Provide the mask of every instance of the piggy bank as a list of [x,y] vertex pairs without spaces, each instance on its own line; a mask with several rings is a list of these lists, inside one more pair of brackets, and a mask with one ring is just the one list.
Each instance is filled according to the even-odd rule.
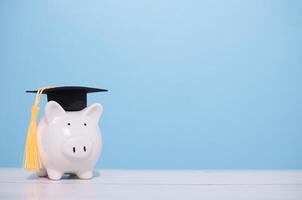
[[38,176],[44,176],[48,175],[49,178],[53,180],[59,180],[66,173],[71,173],[76,175],[81,179],[90,179],[93,175],[93,169],[101,153],[102,143],[101,132],[98,123],[103,109],[101,105],[96,103],[89,106],[79,111],[73,111],[69,112],[64,110],[56,101],[50,101],[46,104],[45,111],[45,116],[40,121],[38,125],[37,135],[40,157],[42,168],[37,173]]

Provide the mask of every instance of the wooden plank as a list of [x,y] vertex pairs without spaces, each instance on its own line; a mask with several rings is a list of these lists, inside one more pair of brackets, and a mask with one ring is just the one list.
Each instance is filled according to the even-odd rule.
[[21,183],[0,183],[0,199],[232,199],[234,200],[239,199],[274,199],[295,200],[302,199],[302,185],[117,185],[95,184],[61,184],[59,181],[54,184],[31,183],[27,184]]
[[276,199],[295,200],[302,199],[302,171],[156,171],[134,170],[103,170],[97,171],[95,178],[91,180],[79,180],[74,177],[67,178],[61,181],[51,181],[46,178],[38,178],[32,174],[19,169],[0,169],[0,199],[231,199],[235,200],[240,199]]
[[[125,184],[182,184],[180,185],[189,184],[189,185],[196,184],[218,184],[222,185],[227,184],[279,184],[302,184],[302,171],[297,170],[289,171],[237,171],[226,171],[191,171],[185,170],[181,171],[165,170],[154,170],[156,171],[148,170],[95,170],[95,177],[91,180],[87,180],[91,183]],[[0,182],[6,181],[15,182],[48,182],[49,180],[45,178],[37,178],[33,173],[18,169],[0,169]],[[75,178],[67,178],[61,181],[63,183],[67,183],[71,181],[74,183],[79,183],[88,182],[85,180],[79,180]]]

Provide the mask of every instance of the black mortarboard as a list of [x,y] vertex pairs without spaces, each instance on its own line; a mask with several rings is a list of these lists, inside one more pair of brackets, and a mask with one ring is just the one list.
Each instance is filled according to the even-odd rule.
[[[79,111],[87,107],[87,93],[101,92],[105,92],[109,91],[105,89],[93,88],[89,87],[69,86],[64,86],[62,87],[56,87],[50,88],[43,90],[43,94],[47,94],[47,97],[48,101],[54,101],[60,104],[65,111]],[[38,91],[36,90],[34,91],[27,91],[25,92],[32,93],[37,93]]]

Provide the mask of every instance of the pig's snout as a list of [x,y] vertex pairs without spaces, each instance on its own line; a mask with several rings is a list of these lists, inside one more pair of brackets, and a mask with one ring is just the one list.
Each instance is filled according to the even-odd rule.
[[92,141],[84,137],[75,137],[66,141],[63,145],[63,154],[69,158],[76,159],[84,159],[88,157],[91,153],[93,145],[92,146]]

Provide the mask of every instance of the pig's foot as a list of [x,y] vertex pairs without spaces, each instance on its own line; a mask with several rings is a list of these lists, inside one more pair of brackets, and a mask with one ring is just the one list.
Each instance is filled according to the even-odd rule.
[[40,169],[37,173],[36,173],[38,177],[43,177],[47,176],[47,172],[46,172],[45,168]]
[[91,179],[93,176],[93,172],[91,171],[85,171],[87,172],[82,172],[75,174],[81,179]]
[[53,180],[57,180],[61,179],[61,178],[63,174],[60,172],[56,170],[51,169],[47,169],[47,173],[49,178]]

